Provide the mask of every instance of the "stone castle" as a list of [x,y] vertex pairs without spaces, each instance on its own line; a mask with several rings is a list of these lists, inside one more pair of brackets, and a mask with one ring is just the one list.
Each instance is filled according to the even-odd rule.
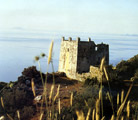
[[59,68],[58,72],[65,72],[68,78],[76,79],[82,81],[86,78],[99,77],[100,77],[99,75],[101,74],[98,67],[100,65],[101,61],[102,58],[105,57],[105,60],[106,64],[109,64],[109,45],[101,43],[102,44],[95,44],[94,41],[91,41],[91,38],[88,38],[88,41],[81,41],[79,37],[78,36],[77,40],[72,40],[71,36],[70,38],[69,36],[69,40],[65,40],[64,36],[62,39],[60,51]]

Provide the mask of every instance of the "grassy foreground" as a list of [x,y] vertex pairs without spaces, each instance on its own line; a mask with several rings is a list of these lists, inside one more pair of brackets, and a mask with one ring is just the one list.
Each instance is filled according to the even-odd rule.
[[[135,56],[127,61],[121,61],[115,68],[111,65],[107,66],[104,63],[104,57],[101,61],[100,69],[103,73],[103,78],[99,81],[95,78],[91,79],[87,78],[84,84],[77,81],[67,78],[64,73],[54,73],[56,72],[50,73],[46,72],[46,74],[41,72],[41,66],[39,60],[40,58],[44,58],[46,54],[41,54],[41,56],[34,57],[38,63],[40,71],[37,71],[35,67],[30,67],[26,69],[22,72],[22,76],[19,77],[17,82],[3,83],[0,84],[0,97],[1,101],[0,108],[0,120],[61,120],[138,120],[138,97],[137,93],[138,87],[138,55]],[[49,52],[48,61],[48,66],[51,64],[54,71],[52,60],[52,56],[53,42],[52,43]],[[40,99],[35,100],[39,95]]]

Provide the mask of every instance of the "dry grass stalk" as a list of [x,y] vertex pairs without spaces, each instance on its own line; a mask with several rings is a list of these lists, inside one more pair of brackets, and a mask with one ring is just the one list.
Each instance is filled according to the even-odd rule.
[[6,114],[10,120],[15,120],[8,114]]
[[119,92],[117,95],[117,110],[119,106]]
[[125,102],[123,102],[120,106],[117,112],[117,113],[118,118],[120,114],[123,109]]
[[40,116],[39,120],[42,120],[43,116],[43,111]]
[[105,61],[105,57],[103,57],[101,61],[100,68],[101,71],[103,71],[104,61]]
[[84,100],[86,106],[88,107],[88,104],[86,100]]
[[108,98],[110,102],[111,104],[112,102],[112,100],[110,95],[108,91],[107,93]]
[[117,112],[117,120],[118,120],[121,114],[125,104],[128,97],[133,86],[133,83],[132,83],[127,93],[123,103],[121,105]]
[[93,109],[92,118],[92,120],[95,120],[95,109]]
[[111,120],[115,120],[114,114],[113,116],[112,114]]
[[132,83],[128,91],[124,100],[125,103],[127,99],[133,86],[133,83]]
[[61,113],[60,101],[60,97],[58,100],[58,102],[59,114]]
[[1,98],[1,104],[4,109],[4,104],[2,96]]
[[54,88],[54,84],[52,84],[50,93],[49,98],[50,102],[51,101],[53,93]]
[[60,85],[58,85],[57,92],[55,96],[53,101],[55,102],[55,101],[59,94]]
[[121,120],[124,120],[124,116],[123,117],[122,115]]
[[104,120],[105,118],[105,116],[103,116],[101,120]]
[[20,113],[18,109],[17,111],[17,116],[19,120],[20,120]]
[[32,79],[31,82],[32,89],[34,97],[36,96],[35,90],[34,79]]
[[114,109],[112,99],[111,94],[110,96],[109,92],[107,92],[107,95],[112,107],[113,112],[114,114]]
[[122,90],[121,95],[121,103],[123,103],[124,97],[124,90]]
[[109,80],[109,79],[105,66],[104,69],[105,76],[107,80],[108,82]]
[[100,120],[100,118],[99,114],[96,113],[96,120]]
[[50,109],[49,115],[50,119],[52,118],[52,114]]
[[100,88],[99,93],[99,100],[101,100],[102,96],[102,88]]
[[[103,71],[105,59],[105,57],[103,57],[101,61],[100,68],[101,73],[102,71],[102,76],[100,80],[101,86],[100,84],[101,88],[102,89],[102,88],[103,84],[102,86],[103,75]],[[101,91],[101,99],[100,97],[101,103],[101,108],[102,110],[101,109],[102,113],[102,118],[103,116],[103,101],[102,94],[102,90]]]
[[100,118],[100,101],[101,100],[97,99],[96,104],[96,120],[99,120]]
[[70,98],[70,104],[72,107],[73,99],[73,93],[72,91]]
[[129,120],[130,112],[130,101],[128,101],[127,104],[127,119]]
[[76,109],[77,120],[85,120],[84,113],[81,111],[77,111]]
[[86,120],[89,120],[90,112],[91,114],[91,109],[89,108],[87,115]]
[[130,94],[131,88],[132,90],[133,83],[132,83],[127,93],[123,103],[121,105],[117,112],[117,120],[118,120],[121,114],[125,104],[129,94]]
[[51,61],[52,60],[52,56],[53,46],[54,43],[53,40],[52,40],[49,51],[48,62],[49,65]]

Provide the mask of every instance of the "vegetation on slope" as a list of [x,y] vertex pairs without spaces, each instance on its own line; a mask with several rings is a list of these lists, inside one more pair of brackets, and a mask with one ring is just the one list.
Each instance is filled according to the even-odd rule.
[[[12,119],[16,120],[17,119],[28,120],[33,117],[37,113],[39,117],[38,119],[49,119],[68,120],[72,119],[77,120],[91,120],[110,119],[114,120],[125,119],[138,119],[137,112],[138,105],[130,104],[130,101],[127,101],[129,95],[133,84],[129,88],[122,90],[124,86],[120,86],[120,84],[124,83],[124,80],[128,80],[136,83],[138,80],[138,55],[137,55],[127,61],[122,61],[118,64],[115,69],[112,65],[106,66],[101,61],[101,70],[104,74],[103,73],[103,78],[99,83],[96,78],[92,79],[87,79],[84,84],[82,91],[77,91],[71,92],[71,97],[66,99],[70,100],[70,106],[61,106],[60,101],[61,103],[59,93],[56,98],[57,100],[53,101],[56,95],[54,89],[49,90],[49,93],[46,92],[48,87],[46,85],[49,81],[52,85],[50,86],[55,86],[55,84],[65,84],[76,83],[66,77],[66,83],[60,83],[59,77],[65,77],[65,74],[51,73],[53,74],[44,74],[40,71],[38,72],[34,66],[24,70],[22,73],[22,76],[19,77],[17,82],[8,84],[2,83],[0,87],[1,91],[0,92],[1,101],[0,108],[0,116],[4,115],[6,119]],[[36,104],[33,103],[34,99],[38,93],[34,86],[42,86],[43,88],[41,104],[36,103]],[[117,82],[117,87],[121,87],[120,90],[111,90],[113,85]],[[52,61],[51,55],[48,59],[48,65]],[[103,85],[103,81],[106,81],[107,85]],[[32,79],[34,83],[32,87],[31,86]],[[50,55],[52,53],[51,49],[52,49],[53,45],[50,50]],[[36,58],[39,64],[39,57]],[[129,114],[131,110],[131,115]],[[135,99],[132,100],[135,102]],[[32,93],[36,92],[35,94]],[[32,91],[33,88],[33,92]]]

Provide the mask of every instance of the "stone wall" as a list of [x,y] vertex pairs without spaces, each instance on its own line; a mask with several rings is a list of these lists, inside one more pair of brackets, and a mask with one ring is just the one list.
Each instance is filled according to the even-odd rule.
[[95,43],[92,41],[80,41],[78,44],[78,51],[77,66],[77,71],[80,73],[89,72],[89,69],[90,65],[94,65],[95,63],[95,58],[94,60],[95,56]]
[[59,67],[59,72],[62,72],[69,73],[67,72],[72,73],[77,72],[77,57],[78,49],[78,45],[77,41],[75,41],[70,38],[68,39],[70,40],[65,40],[64,36],[62,39],[60,51]]
[[98,81],[101,81],[103,73],[103,71],[102,73],[98,67],[90,66],[90,71],[86,73],[80,73],[82,74],[78,73],[66,73],[67,77],[78,80],[83,82],[87,79],[89,79],[87,78],[91,79],[96,77]]
[[97,44],[96,47],[97,47],[96,54],[96,61],[97,61],[96,65],[99,65],[102,58],[105,57],[105,61],[108,66],[109,62],[109,45],[101,43],[102,44]]

